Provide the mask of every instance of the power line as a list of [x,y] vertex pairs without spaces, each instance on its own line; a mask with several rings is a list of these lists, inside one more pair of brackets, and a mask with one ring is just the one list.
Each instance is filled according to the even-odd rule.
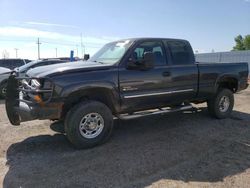
[[33,41],[37,39],[8,39],[0,37],[0,41],[13,42],[35,42]]
[[[77,44],[73,44],[58,42],[52,42],[42,41],[42,43],[44,43],[54,45],[68,46],[75,47],[76,45]],[[100,44],[100,45],[92,43],[94,45],[89,44],[91,45],[83,45],[83,50],[84,52],[84,48],[88,47],[89,48],[94,48],[98,49],[102,47],[103,45],[104,44]]]
[[[50,44],[61,45],[70,46],[74,46],[77,44],[73,42],[72,43],[68,42],[60,42],[48,41],[40,40],[40,42]],[[90,42],[86,42],[84,43],[87,44],[82,46],[93,48],[99,48],[105,44],[106,43],[98,43]],[[10,39],[1,39],[1,38],[0,36],[0,41],[13,42],[17,43],[16,42],[22,43],[20,42],[34,42],[34,40],[26,40]]]

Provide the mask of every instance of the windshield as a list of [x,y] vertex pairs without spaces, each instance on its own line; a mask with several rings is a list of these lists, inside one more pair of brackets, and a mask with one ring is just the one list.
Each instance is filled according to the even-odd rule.
[[37,61],[33,61],[22,66],[16,69],[20,72],[27,71],[29,68],[41,61],[42,60],[35,60]]
[[113,64],[119,61],[123,56],[131,44],[131,41],[129,40],[124,40],[126,41],[121,41],[109,43],[107,44],[98,51],[89,61],[97,62],[105,64]]

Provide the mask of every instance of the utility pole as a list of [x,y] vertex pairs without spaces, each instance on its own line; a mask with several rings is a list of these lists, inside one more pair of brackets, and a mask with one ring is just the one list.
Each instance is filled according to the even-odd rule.
[[85,48],[84,50],[82,49],[86,47],[84,47],[83,42],[83,37],[81,32],[81,46],[82,58],[84,57],[85,53]]
[[40,46],[41,44],[39,39],[39,37],[37,41],[38,49],[38,59],[40,59]]
[[86,48],[84,44],[83,47],[83,52],[85,57],[85,53],[86,49],[85,51]]
[[56,54],[56,59],[57,57],[57,48],[55,48]]
[[78,50],[78,45],[76,45],[76,49],[77,57],[79,57]]
[[14,49],[16,53],[16,58],[18,58],[18,50],[20,49],[15,48]]

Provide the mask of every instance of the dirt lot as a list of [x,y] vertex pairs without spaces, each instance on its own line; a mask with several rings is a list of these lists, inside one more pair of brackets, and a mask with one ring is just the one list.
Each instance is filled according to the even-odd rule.
[[104,145],[88,150],[76,150],[69,144],[64,135],[60,133],[60,124],[47,121],[36,121],[25,123],[18,127],[11,126],[8,122],[4,108],[4,101],[0,101],[0,186],[7,187],[99,187],[215,187],[249,187],[250,183],[250,88],[240,94],[236,94],[236,106],[231,119],[222,120],[212,119],[207,112],[205,106],[200,106],[200,111],[193,113],[189,111],[161,116],[157,116],[128,121],[116,122],[114,134],[110,141]]

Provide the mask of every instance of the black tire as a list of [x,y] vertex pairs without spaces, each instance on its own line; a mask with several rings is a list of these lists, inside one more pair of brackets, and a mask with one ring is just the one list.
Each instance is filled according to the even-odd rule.
[[6,96],[6,94],[7,82],[3,82],[5,83],[1,83],[0,88],[0,96],[1,98],[5,98]]
[[[232,91],[228,89],[219,89],[216,95],[211,99],[207,102],[208,108],[209,113],[214,117],[218,118],[219,119],[224,119],[230,117],[232,111],[234,106],[234,96]],[[221,104],[224,99],[224,101],[225,103],[225,99],[229,101],[229,104],[225,105]],[[227,106],[229,107],[224,107]]]
[[[79,104],[74,106],[67,114],[65,120],[65,131],[68,139],[76,148],[81,149],[90,148],[103,143],[108,140],[108,139],[111,135],[113,128],[113,117],[112,113],[108,107],[104,104],[96,101],[84,101]],[[80,124],[82,120],[83,119],[90,114],[94,114],[94,113],[98,115],[99,119],[97,123],[94,125],[102,124],[102,130],[97,131],[95,132],[100,132],[96,137],[92,138],[86,138],[85,132],[84,131],[80,131]],[[98,122],[100,121],[104,122],[102,123]],[[102,120],[100,120],[100,115],[101,117]],[[86,118],[85,121],[87,121]]]

